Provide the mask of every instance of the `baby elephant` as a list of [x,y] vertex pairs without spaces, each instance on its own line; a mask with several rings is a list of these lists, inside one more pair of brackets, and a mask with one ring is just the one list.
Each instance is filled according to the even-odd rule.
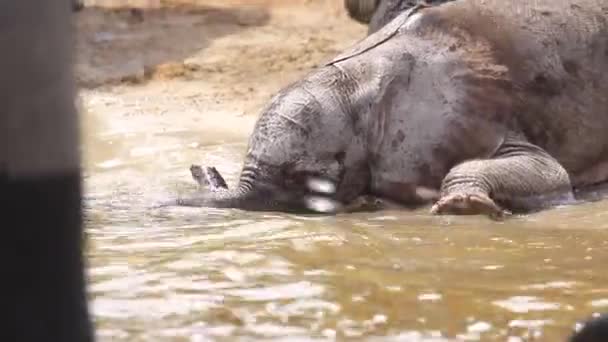
[[[571,197],[573,190],[608,181],[608,6],[604,0],[510,0],[456,0],[436,6],[417,5],[401,12],[386,24],[329,62],[279,92],[263,110],[251,135],[238,184],[231,189],[219,185],[216,190],[177,200],[180,205],[278,211],[300,211],[310,209],[311,198],[323,197],[340,208],[363,195],[371,195],[407,206],[431,205],[434,214],[483,214],[499,218],[512,211],[538,210]],[[321,179],[331,186],[321,191],[311,188],[311,179]]]

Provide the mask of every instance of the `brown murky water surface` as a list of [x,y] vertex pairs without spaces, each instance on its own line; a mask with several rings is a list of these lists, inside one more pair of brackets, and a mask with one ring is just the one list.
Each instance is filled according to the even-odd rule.
[[373,341],[563,341],[580,319],[608,309],[608,201],[566,207],[496,223],[481,217],[431,217],[426,209],[415,211],[390,211],[322,217],[191,208],[148,209],[153,203],[196,189],[187,172],[191,162],[217,166],[230,183],[235,181],[248,136],[260,106],[278,89],[363,36],[366,29],[345,17],[339,1],[258,1],[178,1],[151,3],[142,12],[125,9],[89,8],[78,15],[78,76],[80,80],[85,164],[87,250],[90,300],[100,341],[368,340]]

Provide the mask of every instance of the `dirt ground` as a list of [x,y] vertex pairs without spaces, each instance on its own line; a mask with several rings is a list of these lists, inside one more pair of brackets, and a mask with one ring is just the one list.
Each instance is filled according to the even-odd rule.
[[[191,135],[199,144],[220,143],[246,138],[250,132],[260,108],[277,91],[364,36],[366,28],[347,17],[342,0],[177,0],[102,1],[85,1],[87,8],[76,14],[77,40],[76,75],[80,91],[85,142],[110,145],[121,136],[138,135],[146,137],[146,143],[157,145],[169,143],[168,137]],[[86,159],[92,162],[101,162],[133,147],[90,148]]]

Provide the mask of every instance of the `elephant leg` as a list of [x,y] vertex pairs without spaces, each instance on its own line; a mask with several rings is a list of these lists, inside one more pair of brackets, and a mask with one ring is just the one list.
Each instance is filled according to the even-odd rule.
[[365,24],[369,23],[373,15],[379,4],[380,0],[344,0],[344,5],[350,17],[360,23]]
[[72,0],[72,11],[75,12],[81,11],[84,7],[84,0]]
[[568,173],[558,162],[542,149],[517,136],[508,136],[495,154],[491,159],[466,161],[452,168],[442,182],[440,198],[431,209],[432,214],[484,214],[494,218],[500,218],[511,213],[503,208],[502,205],[506,204],[511,209],[527,211],[537,207],[546,206],[555,199],[562,200],[565,196],[572,199],[572,188]]

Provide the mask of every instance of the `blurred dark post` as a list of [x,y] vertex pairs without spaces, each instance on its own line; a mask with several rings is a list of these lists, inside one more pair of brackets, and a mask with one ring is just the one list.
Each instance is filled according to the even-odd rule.
[[3,239],[8,256],[4,261],[8,268],[3,281],[8,287],[3,294],[9,301],[4,310],[9,315],[9,329],[15,329],[15,335],[6,341],[93,341],[86,300],[82,250],[83,243],[78,125],[74,98],[75,92],[72,68],[73,50],[73,16],[70,0],[1,0],[0,5],[0,138],[0,194],[3,199],[1,221]]

